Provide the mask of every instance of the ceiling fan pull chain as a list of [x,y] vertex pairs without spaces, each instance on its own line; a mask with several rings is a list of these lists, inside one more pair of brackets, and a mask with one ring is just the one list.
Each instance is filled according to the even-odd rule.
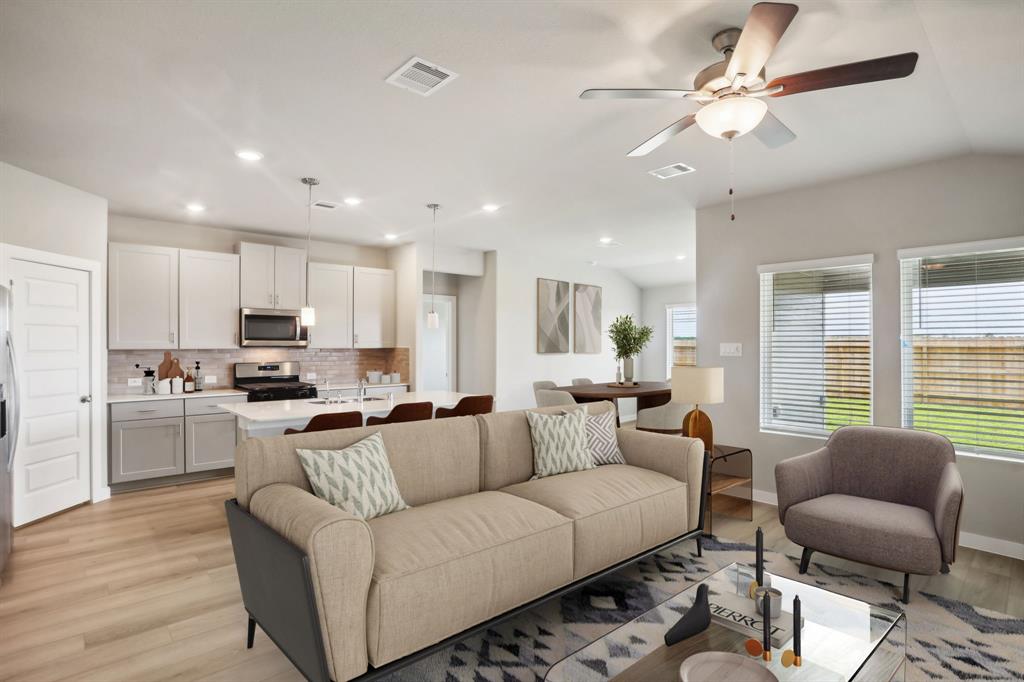
[[730,185],[729,189],[730,207],[730,220],[735,222],[735,203],[734,180],[735,176],[734,167],[734,155],[733,138],[729,138],[729,179]]

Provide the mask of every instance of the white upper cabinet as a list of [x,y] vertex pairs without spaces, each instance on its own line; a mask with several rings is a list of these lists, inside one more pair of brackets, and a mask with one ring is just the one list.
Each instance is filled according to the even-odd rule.
[[166,349],[178,347],[178,249],[135,244],[109,243],[108,248],[108,347],[112,349]]
[[178,347],[184,349],[221,349],[238,347],[240,257],[234,254],[187,250],[182,249],[179,256],[180,324],[180,339]]
[[244,242],[239,245],[241,276],[241,292],[240,307],[251,308],[274,308],[275,282],[275,247],[271,245],[248,243]]
[[305,304],[306,271],[306,256],[304,250],[270,245],[241,242],[238,249],[241,260],[241,308],[299,309]]
[[355,267],[353,289],[353,347],[358,348],[389,348],[395,346],[395,274],[393,270],[361,267]]
[[309,302],[315,308],[316,324],[309,331],[311,348],[353,348],[353,266],[310,262],[308,267]]
[[275,307],[281,309],[299,309],[305,305],[306,293],[306,255],[305,250],[282,247],[275,247]]

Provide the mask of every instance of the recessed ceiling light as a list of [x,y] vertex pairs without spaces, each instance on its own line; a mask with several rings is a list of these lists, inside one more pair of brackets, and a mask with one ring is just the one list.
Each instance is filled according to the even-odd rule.
[[601,244],[603,244],[607,245],[612,243],[613,239],[610,237],[601,237],[599,240]]
[[499,210],[500,206],[496,204],[489,204],[482,205],[482,210],[486,212],[495,212]]
[[385,240],[393,241],[397,239],[398,235],[393,233],[389,233],[384,235]]
[[685,254],[681,254],[676,256],[676,260],[683,260],[687,257],[686,256]]
[[201,204],[193,202],[194,203],[188,203],[185,208],[191,213],[200,213],[205,211],[205,206]]
[[598,261],[594,260],[588,261],[588,263],[591,266],[596,266],[598,265]]
[[347,197],[344,199],[344,203],[349,206],[355,206],[359,205],[362,201],[362,199],[355,197]]
[[236,152],[236,156],[240,159],[251,162],[260,161],[264,156],[263,154],[254,150],[244,149]]

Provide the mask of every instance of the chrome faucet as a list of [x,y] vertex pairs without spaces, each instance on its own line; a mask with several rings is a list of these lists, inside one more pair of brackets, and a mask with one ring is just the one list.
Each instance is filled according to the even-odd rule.
[[362,401],[365,399],[367,390],[367,383],[364,378],[360,378],[358,382],[357,395],[360,401]]

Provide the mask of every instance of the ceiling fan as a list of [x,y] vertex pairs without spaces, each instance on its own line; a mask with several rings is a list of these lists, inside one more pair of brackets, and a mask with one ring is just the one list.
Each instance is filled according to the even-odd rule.
[[905,77],[913,73],[918,57],[916,51],[814,70],[767,80],[764,67],[772,52],[798,11],[796,4],[761,2],[753,6],[742,29],[730,28],[718,32],[712,39],[712,46],[725,57],[700,71],[695,78],[693,90],[671,89],[587,89],[580,94],[580,99],[689,99],[702,105],[697,112],[686,115],[629,152],[628,156],[644,156],[695,123],[709,135],[730,140],[750,132],[769,148],[776,148],[795,139],[795,134],[769,111],[764,98],[785,96],[811,91]]

